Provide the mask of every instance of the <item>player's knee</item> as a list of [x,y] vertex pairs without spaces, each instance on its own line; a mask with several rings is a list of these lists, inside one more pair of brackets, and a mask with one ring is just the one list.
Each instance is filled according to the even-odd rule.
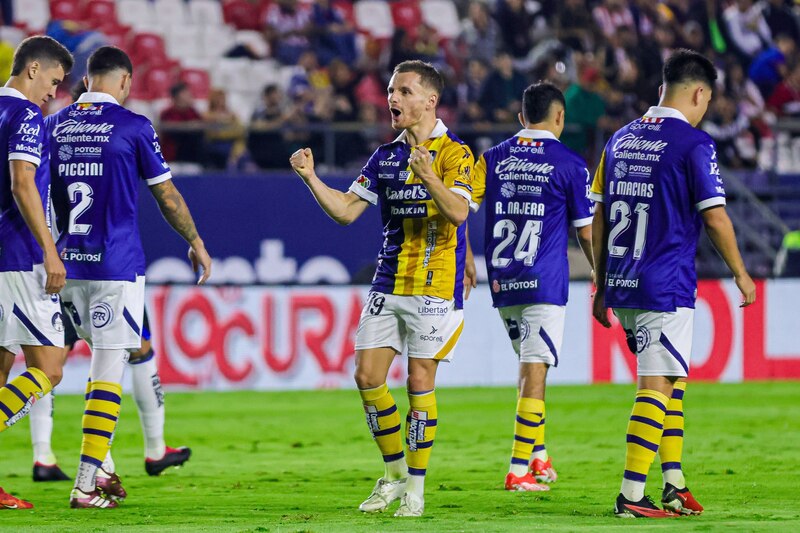
[[52,387],[54,387],[59,384],[62,379],[63,375],[63,371],[60,365],[54,365],[50,368],[43,369],[43,371],[48,378]]
[[418,372],[409,375],[407,382],[407,390],[410,392],[420,392],[434,390],[435,385],[433,376],[426,372]]
[[384,380],[374,375],[368,369],[357,367],[354,373],[354,379],[359,389],[369,389],[378,387],[383,384]]

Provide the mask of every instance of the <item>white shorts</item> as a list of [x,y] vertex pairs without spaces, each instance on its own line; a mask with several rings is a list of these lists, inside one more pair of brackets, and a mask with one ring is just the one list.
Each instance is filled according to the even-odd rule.
[[370,292],[367,302],[362,311],[356,335],[356,350],[384,347],[390,347],[401,353],[407,348],[407,357],[450,361],[455,347],[463,328],[463,310],[455,309],[454,300],[423,296],[404,296]]
[[64,318],[61,312],[59,296],[45,294],[46,274],[43,264],[33,265],[33,271],[16,271],[0,272],[0,346],[16,354],[20,352],[20,346],[64,346]]
[[141,333],[143,320],[145,277],[138,275],[135,282],[111,280],[96,281],[90,280],[68,280],[62,295],[66,311],[71,319],[79,336],[85,340],[94,348],[107,349],[139,349],[141,345]]
[[549,304],[529,304],[503,307],[498,308],[499,312],[512,343],[514,349],[522,363],[543,363],[554,367],[558,366],[558,354],[561,349],[563,337],[565,318],[565,306]]
[[629,349],[637,356],[637,375],[645,376],[687,377],[689,367],[692,344],[694,309],[679,307],[673,312],[665,312],[636,309],[613,309],[625,331]]

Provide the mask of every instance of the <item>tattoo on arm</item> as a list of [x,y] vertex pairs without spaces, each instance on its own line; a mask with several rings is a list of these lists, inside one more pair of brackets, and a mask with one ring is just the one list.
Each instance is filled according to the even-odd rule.
[[181,194],[175,187],[171,180],[168,180],[151,187],[150,189],[158,204],[163,216],[175,231],[179,233],[186,241],[190,243],[195,240],[198,236],[195,224],[187,206]]

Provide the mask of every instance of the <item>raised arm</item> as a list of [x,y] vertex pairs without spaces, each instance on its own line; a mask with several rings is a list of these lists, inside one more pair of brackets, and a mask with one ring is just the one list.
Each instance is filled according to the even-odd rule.
[[469,200],[462,196],[451,191],[440,177],[435,174],[432,167],[433,158],[428,150],[422,146],[417,146],[410,157],[410,165],[414,175],[420,178],[441,214],[453,225],[459,226],[466,221],[469,211]]
[[211,259],[197,230],[190,212],[182,196],[170,179],[149,187],[150,191],[156,200],[160,210],[165,219],[170,225],[190,246],[188,256],[196,273],[200,266],[203,271],[198,281],[200,285],[204,284],[211,274]]
[[35,180],[37,166],[27,160],[15,160],[10,161],[11,192],[22,216],[37,242],[43,251],[44,266],[47,276],[45,287],[45,292],[49,294],[56,294],[65,286],[66,278],[65,268],[59,256],[50,231],[47,225],[43,207],[42,198],[37,188]]
[[313,155],[311,149],[303,148],[295,152],[290,158],[290,163],[293,169],[303,180],[320,206],[330,218],[341,225],[349,225],[361,216],[369,204],[368,202],[350,191],[344,192],[333,189],[324,184],[315,173]]
[[746,270],[737,245],[733,226],[723,206],[717,206],[705,210],[701,213],[707,233],[713,244],[734,276],[735,282],[743,297],[740,307],[745,307],[753,303],[756,298],[756,286]]

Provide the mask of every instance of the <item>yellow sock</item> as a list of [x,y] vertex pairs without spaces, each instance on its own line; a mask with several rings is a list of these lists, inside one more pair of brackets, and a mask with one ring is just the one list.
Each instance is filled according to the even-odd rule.
[[685,481],[682,471],[681,461],[684,438],[684,427],[683,398],[686,387],[686,381],[677,381],[674,385],[673,392],[667,406],[663,435],[659,449],[662,471],[665,482],[670,483],[680,489],[685,488]]
[[530,459],[539,435],[541,434],[541,424],[543,419],[544,401],[539,399],[520,397],[518,400],[514,430],[515,434],[512,449],[512,455],[509,471],[518,476],[522,476],[527,472]]
[[382,384],[379,388],[359,390],[362,400],[368,426],[379,448],[386,466],[386,477],[391,480],[408,476],[405,464],[401,432],[401,419],[395,402],[386,384]]
[[52,386],[46,374],[37,368],[31,367],[0,389],[0,433],[27,415],[34,402],[52,390]]
[[549,457],[545,445],[546,410],[546,406],[543,403],[542,412],[542,418],[539,429],[539,433],[536,438],[536,442],[533,449],[532,459],[538,459],[546,462]]
[[627,429],[627,448],[623,481],[621,492],[626,499],[633,501],[639,501],[644,495],[644,488],[647,474],[658,450],[662,435],[666,406],[668,399],[665,395],[657,391],[644,389],[638,391]]
[[100,467],[107,454],[119,415],[122,390],[120,383],[93,381],[90,385],[88,397],[82,421],[83,436],[80,461]]
[[422,394],[409,393],[409,413],[406,420],[406,441],[408,452],[407,459],[409,476],[425,476],[435,436],[437,424],[437,407],[434,390]]

